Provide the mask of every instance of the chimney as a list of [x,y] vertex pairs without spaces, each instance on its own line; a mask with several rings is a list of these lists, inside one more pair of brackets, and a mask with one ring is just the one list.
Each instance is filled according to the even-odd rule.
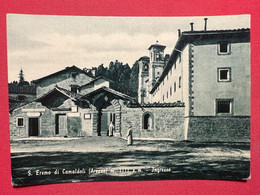
[[195,23],[192,22],[190,23],[191,27],[191,31],[193,31],[193,24]]
[[205,25],[204,30],[207,31],[207,22],[208,18],[204,18],[205,22]]
[[181,31],[182,30],[178,29],[178,37],[182,36],[181,35]]

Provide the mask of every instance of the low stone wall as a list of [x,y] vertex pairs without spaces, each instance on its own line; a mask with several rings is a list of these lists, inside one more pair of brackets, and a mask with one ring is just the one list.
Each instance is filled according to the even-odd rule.
[[250,117],[237,117],[233,116],[231,117],[189,117],[188,138],[188,140],[201,141],[219,141],[226,142],[230,141],[235,142],[249,142],[250,140]]
[[[121,119],[121,129],[122,137],[126,136],[129,125],[133,126],[132,127],[134,137],[143,138],[171,138],[175,140],[184,140],[184,107],[150,107],[144,109],[144,111],[140,108],[122,108]],[[149,129],[143,129],[143,118],[145,113],[152,113],[154,118],[154,127]]]

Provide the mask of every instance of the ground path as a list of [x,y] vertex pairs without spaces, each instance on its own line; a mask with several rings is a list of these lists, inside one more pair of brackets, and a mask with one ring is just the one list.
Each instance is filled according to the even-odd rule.
[[[29,140],[25,139],[15,140],[11,141],[13,176],[13,182],[16,184],[36,184],[66,182],[95,181],[128,180],[143,180],[166,179],[238,179],[249,177],[250,161],[250,148],[249,143],[210,143],[188,142],[179,142],[158,140],[134,140],[134,146],[128,146],[125,139],[113,137],[86,137],[88,138],[66,139],[33,139]],[[52,175],[36,175],[36,170],[41,171],[50,171]],[[32,172],[33,176],[28,176],[28,171]],[[55,170],[59,170],[59,174],[54,174]],[[79,173],[72,173],[73,170]]]

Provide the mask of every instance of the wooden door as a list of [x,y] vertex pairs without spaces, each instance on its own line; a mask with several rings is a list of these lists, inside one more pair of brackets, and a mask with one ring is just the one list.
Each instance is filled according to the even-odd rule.
[[59,135],[67,135],[67,119],[66,115],[56,115],[56,130],[55,134],[57,135],[61,134]]
[[29,118],[29,136],[38,136],[39,134],[39,119],[37,118]]

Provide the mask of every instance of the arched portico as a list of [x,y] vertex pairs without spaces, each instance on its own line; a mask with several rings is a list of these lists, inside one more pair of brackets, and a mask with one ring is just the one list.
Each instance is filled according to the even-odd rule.
[[131,100],[132,98],[126,95],[119,92],[106,87],[102,87],[84,96],[83,98],[88,100],[91,104],[95,106],[97,111],[97,116],[94,122],[93,123],[93,135],[103,136],[108,134],[106,134],[106,133],[108,129],[108,125],[111,119],[111,114],[114,121],[115,132],[114,135],[119,136],[121,136],[121,106],[119,102],[121,100]]

